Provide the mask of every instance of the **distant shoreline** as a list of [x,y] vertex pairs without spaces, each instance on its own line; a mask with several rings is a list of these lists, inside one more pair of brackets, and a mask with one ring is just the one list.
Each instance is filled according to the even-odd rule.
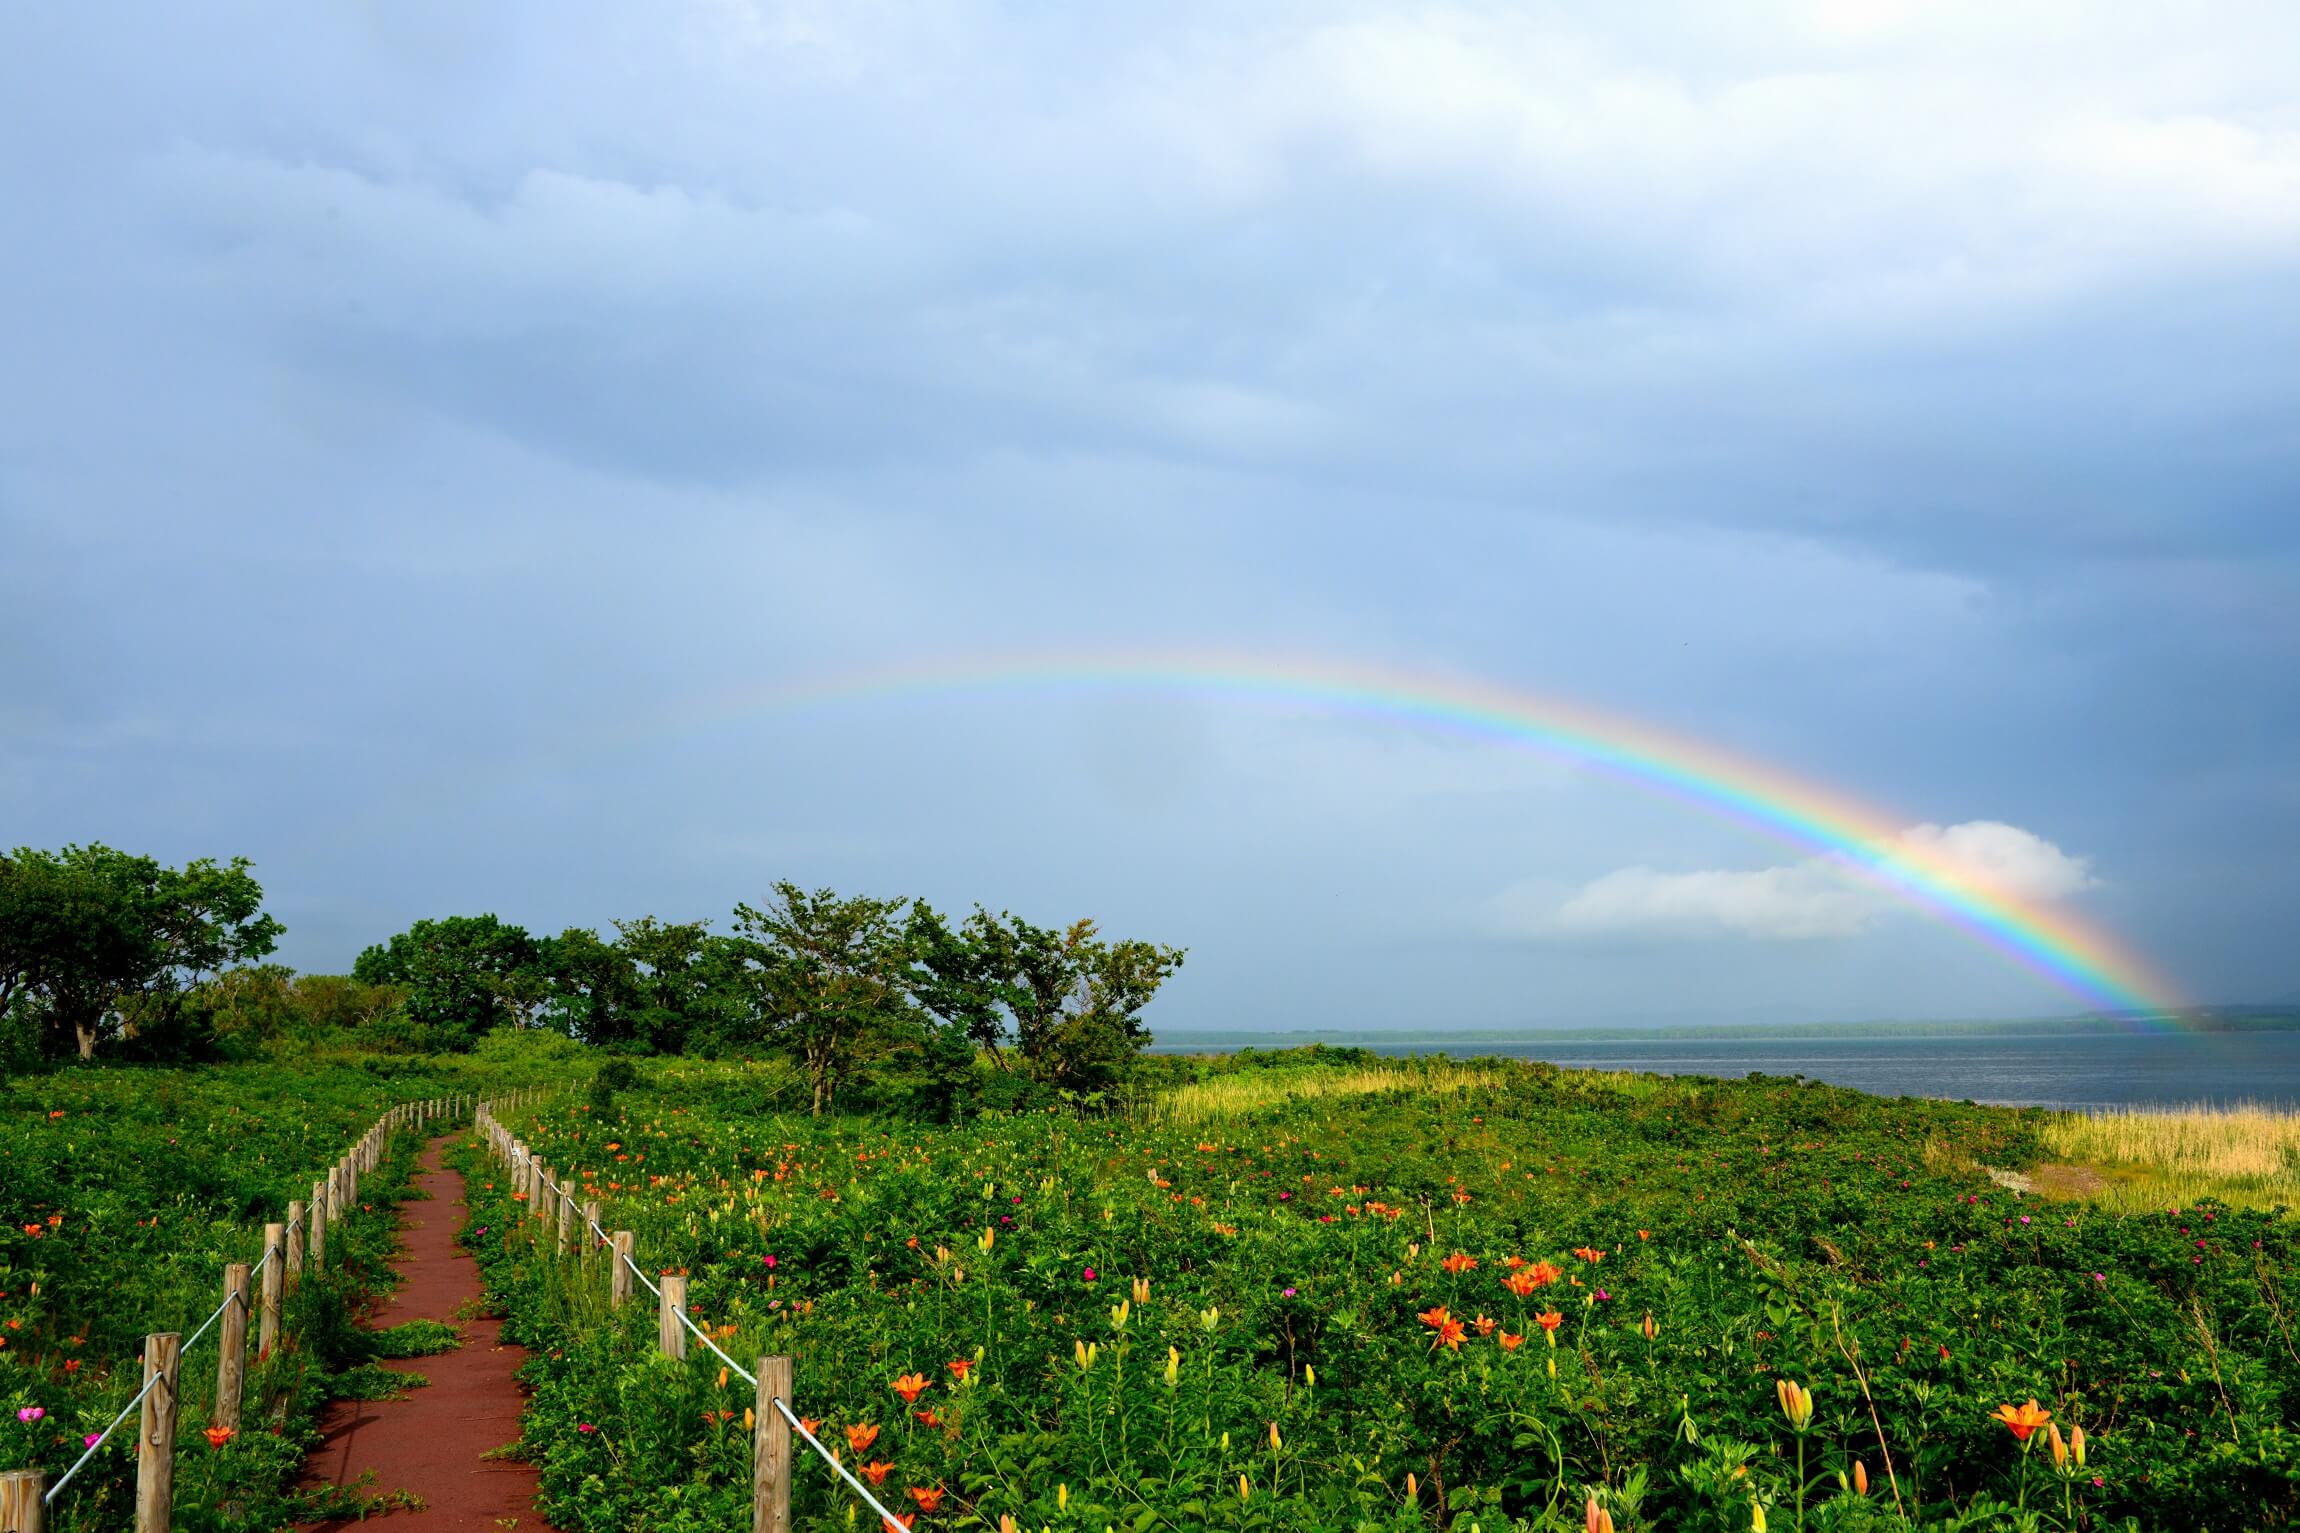
[[1726,1023],[1691,1025],[1626,1025],[1472,1030],[1320,1029],[1260,1032],[1237,1029],[1160,1031],[1149,1046],[1151,1053],[1183,1054],[1292,1049],[1311,1046],[1457,1054],[1532,1049],[1554,1044],[1625,1044],[1675,1042],[1842,1041],[2031,1037],[2050,1038],[2159,1032],[2174,1036],[2300,1031],[2300,1006],[2229,1006],[2205,1008],[2179,1015],[2083,1016],[1953,1021],[1903,1020],[1813,1023]]

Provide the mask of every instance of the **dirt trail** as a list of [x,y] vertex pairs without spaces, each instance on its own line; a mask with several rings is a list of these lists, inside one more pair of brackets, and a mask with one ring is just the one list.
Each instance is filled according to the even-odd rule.
[[[532,1508],[538,1476],[524,1463],[482,1457],[519,1437],[522,1397],[512,1377],[526,1351],[500,1342],[498,1320],[463,1320],[464,1345],[458,1350],[413,1360],[385,1362],[384,1367],[425,1375],[431,1382],[398,1402],[338,1401],[322,1420],[323,1441],[306,1466],[306,1484],[347,1484],[373,1470],[372,1492],[407,1491],[422,1499],[423,1508],[305,1525],[314,1533],[329,1533],[377,1524],[427,1530],[482,1530],[548,1533],[548,1526]],[[423,1150],[415,1186],[430,1196],[401,1206],[402,1249],[395,1261],[404,1281],[389,1301],[367,1319],[379,1329],[418,1319],[454,1320],[458,1309],[483,1291],[478,1266],[454,1241],[463,1218],[464,1178],[441,1165],[442,1137]]]

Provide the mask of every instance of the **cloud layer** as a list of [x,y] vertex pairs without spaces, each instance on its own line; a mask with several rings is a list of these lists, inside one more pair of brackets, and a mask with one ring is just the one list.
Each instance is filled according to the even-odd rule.
[[[1515,890],[1497,903],[1504,917],[1528,935],[1564,939],[1740,937],[1768,941],[1806,941],[1860,936],[1908,904],[1840,858],[1819,857],[1761,869],[1663,872],[1642,866],[1623,868],[1591,880],[1552,908],[1527,910],[1528,891]],[[2021,828],[1995,821],[1972,821],[1946,827],[1920,824],[1901,835],[1890,849],[1978,888],[2028,901],[2058,901],[2096,885],[2088,862]]]
[[2283,913],[2300,900],[2300,306],[2300,126],[2288,104],[2300,16],[2291,6],[1770,0],[1755,8],[1211,3],[1074,18],[1048,7],[773,0],[308,6],[229,0],[116,22],[82,6],[17,7],[0,26],[0,282],[15,300],[0,393],[0,810],[14,838],[256,857],[301,965],[325,970],[416,917],[488,907],[538,926],[720,912],[779,877],[1105,921],[1193,948],[1168,1025],[1541,1021],[1618,1013],[2031,1011],[2061,1002],[2025,972],[1675,802],[1493,746],[1282,708],[1070,694],[905,697],[774,712],[719,703],[919,656],[1173,646],[1428,668],[1588,701],[1885,803],[1947,855],[2108,923],[2201,997],[2239,999],[2298,987]]

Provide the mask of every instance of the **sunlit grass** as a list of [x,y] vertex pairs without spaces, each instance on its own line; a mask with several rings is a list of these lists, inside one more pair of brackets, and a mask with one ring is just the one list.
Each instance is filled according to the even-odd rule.
[[1509,1088],[1540,1072],[1574,1092],[1617,1092],[1645,1098],[1669,1084],[1656,1077],[1621,1071],[1558,1070],[1532,1063],[1458,1063],[1446,1060],[1408,1057],[1354,1068],[1314,1067],[1242,1071],[1172,1088],[1161,1096],[1155,1112],[1167,1122],[1192,1123],[1228,1119],[1281,1105],[1315,1101],[1332,1102],[1391,1094],[1442,1097]]
[[2040,1190],[2085,1196],[2113,1210],[2136,1212],[2214,1198],[2234,1206],[2300,1208],[2300,1112],[2254,1105],[2161,1109],[2131,1108],[2092,1113],[2056,1113],[2048,1119],[2040,1136],[2055,1160],[2100,1173],[2097,1187],[2081,1176],[2057,1179],[2049,1171],[2040,1180]]
[[1506,1085],[1514,1073],[1507,1067],[1462,1065],[1441,1061],[1403,1060],[1353,1069],[1314,1068],[1244,1071],[1177,1087],[1165,1095],[1160,1106],[1170,1121],[1189,1123],[1233,1118],[1284,1103],[1363,1097],[1394,1092],[1445,1096]]

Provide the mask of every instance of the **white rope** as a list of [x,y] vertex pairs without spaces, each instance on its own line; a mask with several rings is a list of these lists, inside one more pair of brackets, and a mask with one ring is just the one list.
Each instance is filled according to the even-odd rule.
[[700,1340],[731,1369],[756,1387],[758,1383],[757,1377],[721,1349],[705,1330],[693,1321],[683,1306],[674,1309],[673,1314],[686,1329]]
[[630,1255],[620,1253],[620,1258],[649,1290],[659,1298],[661,1294],[660,1288],[638,1265]]
[[883,1527],[896,1528],[904,1526],[811,1432],[782,1399],[776,1398],[771,1403],[800,1435],[853,1490],[883,1518]]
[[130,1414],[136,1411],[153,1388],[165,1377],[164,1373],[154,1372],[145,1382],[143,1387],[113,1420],[109,1426],[89,1445],[81,1457],[43,1496],[43,1504],[53,1501],[71,1480],[89,1461]]
[[241,1295],[236,1291],[229,1294],[191,1336],[182,1345],[182,1351],[187,1353],[230,1307]]

